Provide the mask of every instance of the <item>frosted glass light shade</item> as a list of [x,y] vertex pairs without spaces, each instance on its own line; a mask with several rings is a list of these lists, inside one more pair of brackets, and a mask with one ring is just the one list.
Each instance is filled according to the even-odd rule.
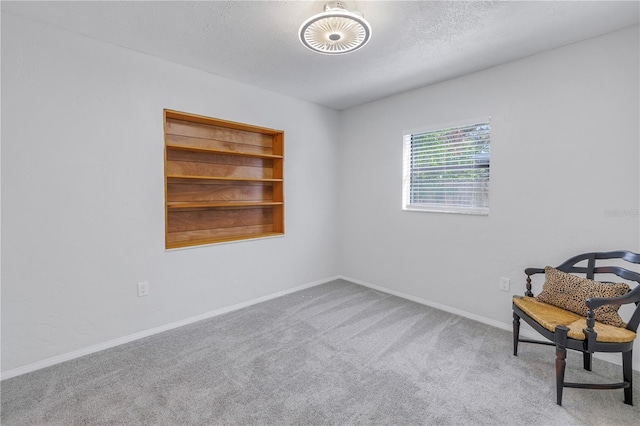
[[311,17],[302,24],[299,30],[299,38],[303,45],[315,52],[326,54],[342,54],[354,51],[364,46],[371,39],[371,27],[361,14],[347,11],[342,2],[334,2],[325,5],[325,11]]

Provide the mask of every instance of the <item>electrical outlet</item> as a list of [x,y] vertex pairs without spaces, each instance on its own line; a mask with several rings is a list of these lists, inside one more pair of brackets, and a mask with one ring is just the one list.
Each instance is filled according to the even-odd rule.
[[146,281],[142,282],[139,282],[137,285],[138,297],[147,296],[148,294],[148,282]]
[[500,280],[500,290],[505,291],[509,291],[510,287],[510,280],[509,278],[501,277]]

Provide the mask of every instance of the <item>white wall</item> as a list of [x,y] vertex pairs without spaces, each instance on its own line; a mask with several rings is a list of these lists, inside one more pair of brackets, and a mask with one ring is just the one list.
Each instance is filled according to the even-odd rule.
[[[5,371],[176,321],[336,275],[335,242],[335,164],[337,112],[302,101],[258,89],[2,13],[2,370]],[[164,250],[163,107],[172,109],[285,130],[285,237],[173,251]],[[150,296],[137,298],[136,282],[149,280]]]
[[[503,323],[511,323],[511,295],[524,293],[524,267],[557,264],[581,252],[625,249],[640,252],[638,214],[639,200],[639,35],[636,27],[575,44],[459,78],[343,111],[339,162],[340,190],[339,213],[340,244],[339,271],[345,276]],[[491,114],[492,149],[489,217],[401,211],[402,135],[405,130]],[[500,276],[511,278],[512,286],[509,293],[498,290]],[[631,213],[618,217],[607,217],[607,210]]]
[[[639,112],[638,28],[615,33],[338,113],[327,109],[4,14],[2,24],[2,372],[183,319],[340,274],[502,323],[511,322],[510,296],[523,291],[523,267],[557,263],[582,251],[626,248],[640,252],[638,219],[632,216],[606,217],[606,210],[633,211],[639,209]],[[285,130],[286,237],[165,252],[164,248],[162,108],[168,108]],[[486,217],[400,211],[402,130],[487,114],[492,115],[491,213]],[[150,281],[150,296],[136,298],[136,282]],[[512,278],[512,292],[500,292],[497,285],[501,276]]]

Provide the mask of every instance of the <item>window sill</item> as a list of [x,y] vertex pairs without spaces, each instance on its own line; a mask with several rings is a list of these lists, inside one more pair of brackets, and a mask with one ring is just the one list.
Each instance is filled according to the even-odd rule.
[[459,214],[468,215],[489,216],[489,208],[459,208],[448,206],[403,206],[402,210],[405,211],[423,212],[432,213],[440,213]]

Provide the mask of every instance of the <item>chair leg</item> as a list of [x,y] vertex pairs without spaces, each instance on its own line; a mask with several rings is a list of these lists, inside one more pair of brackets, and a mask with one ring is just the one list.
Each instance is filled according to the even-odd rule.
[[623,371],[623,381],[629,383],[629,387],[624,389],[624,403],[629,405],[633,405],[633,384],[632,377],[633,379],[632,360],[632,350],[622,353]]
[[566,348],[557,346],[556,351],[556,376],[557,404],[562,406],[562,402],[564,383],[564,379],[566,363]]
[[556,380],[557,402],[558,405],[562,405],[562,401],[564,385],[564,379],[565,373],[567,349],[566,351],[568,327],[563,326],[556,326],[554,336],[555,334],[556,352],[556,360],[555,364],[556,368]]
[[592,354],[587,352],[583,352],[583,363],[584,369],[588,371],[592,371]]
[[520,319],[520,318],[514,311],[513,316],[513,352],[514,356],[517,356],[519,339]]

